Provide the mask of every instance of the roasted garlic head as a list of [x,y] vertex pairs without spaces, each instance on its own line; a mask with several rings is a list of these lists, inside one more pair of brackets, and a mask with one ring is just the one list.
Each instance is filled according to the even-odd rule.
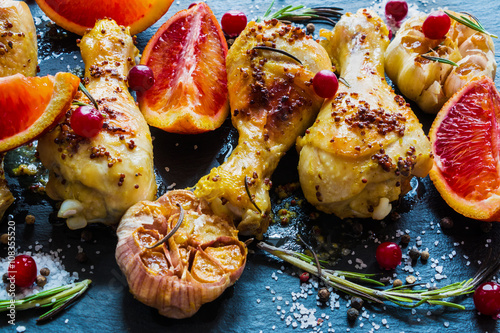
[[[385,69],[388,76],[406,97],[416,102],[423,111],[429,113],[437,113],[446,101],[472,78],[484,75],[494,79],[496,71],[494,45],[490,36],[472,29],[454,20],[451,20],[451,27],[444,39],[430,39],[425,37],[422,31],[422,25],[427,16],[422,15],[409,18],[403,25],[387,49],[385,55]],[[447,59],[454,62],[459,66],[455,66],[423,58],[423,55]],[[450,12],[453,16],[469,15]]]
[[[219,296],[240,277],[246,262],[247,248],[237,237],[238,232],[231,221],[213,214],[206,201],[196,198],[189,190],[175,190],[167,193],[154,202],[142,201],[131,207],[124,216],[117,230],[118,240],[116,258],[119,266],[126,276],[131,293],[144,304],[157,308],[161,315],[177,319],[189,317],[195,314],[203,304],[214,300]],[[160,240],[172,230],[181,219],[180,227],[166,242],[153,248],[149,248]]]

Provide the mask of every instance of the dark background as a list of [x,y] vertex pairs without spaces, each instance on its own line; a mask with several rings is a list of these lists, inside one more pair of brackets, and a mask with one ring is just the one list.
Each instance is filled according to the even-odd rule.
[[[81,279],[88,278],[93,280],[92,286],[82,299],[51,322],[37,326],[34,319],[44,311],[32,310],[17,313],[16,324],[25,326],[27,331],[76,332],[166,331],[171,332],[277,332],[306,331],[287,326],[277,313],[278,306],[285,310],[288,317],[292,302],[291,292],[300,292],[300,284],[296,275],[299,271],[251,246],[247,266],[240,280],[217,300],[203,306],[199,312],[190,319],[174,320],[162,317],[155,310],[136,301],[128,291],[125,280],[114,259],[116,239],[113,229],[100,226],[89,227],[95,238],[90,242],[82,242],[79,231],[71,231],[54,216],[54,204],[41,194],[35,194],[26,187],[33,180],[28,176],[16,177],[7,175],[17,202],[9,210],[0,225],[0,234],[6,231],[7,216],[11,214],[16,222],[16,238],[20,254],[36,243],[43,245],[42,252],[63,248],[64,262],[68,271],[78,271]],[[418,236],[421,241],[420,251],[428,248],[432,258],[437,259],[447,278],[436,282],[440,286],[471,278],[485,260],[500,253],[500,223],[494,223],[491,231],[483,232],[479,222],[462,217],[448,207],[427,177],[421,181],[413,181],[414,189],[402,199],[397,209],[400,219],[388,218],[383,221],[342,221],[332,216],[321,215],[316,219],[308,218],[313,209],[306,205],[300,208],[292,207],[298,214],[288,226],[273,224],[266,236],[266,240],[291,248],[303,250],[295,241],[296,234],[300,233],[321,252],[330,250],[330,259],[338,261],[337,269],[356,271],[356,258],[361,258],[367,267],[361,271],[392,276],[392,272],[382,272],[376,264],[374,256],[377,240],[397,240],[397,231],[408,231],[412,237],[409,247],[403,248],[403,253],[416,244]],[[367,304],[365,308],[370,318],[361,317],[353,326],[346,320],[347,298],[341,294],[339,309],[316,306],[315,289],[312,296],[298,301],[307,307],[317,309],[316,317],[329,316],[318,330],[326,332],[330,326],[337,332],[365,332],[374,328],[373,324],[380,325],[379,331],[416,332],[446,330],[453,332],[495,332],[500,330],[500,322],[476,313],[470,296],[454,300],[466,306],[466,311],[425,306],[414,311],[389,304],[382,306]],[[229,154],[237,139],[237,133],[227,121],[221,128],[211,133],[192,136],[173,135],[153,129],[155,161],[160,185],[159,194],[163,194],[173,182],[178,190],[193,185],[214,166],[218,165]],[[71,70],[83,65],[76,43],[77,36],[51,25],[33,1],[28,1],[41,36],[39,42],[40,76]],[[479,1],[437,0],[426,5],[421,1],[411,1],[423,11],[445,6],[454,11],[467,11],[480,18],[487,31],[500,35],[497,21],[500,5],[497,1]],[[258,0],[233,1],[225,0],[208,0],[208,4],[218,19],[229,9],[242,10],[251,20],[264,12],[270,2]],[[296,181],[297,154],[292,150],[283,159],[273,177],[275,186]],[[189,6],[189,1],[175,1],[166,15],[152,27],[138,35],[138,46],[141,51],[159,26],[175,13]],[[368,1],[314,1],[303,1],[306,6],[339,6],[350,12],[373,4]],[[413,264],[414,274],[421,277],[421,283],[430,282],[436,272],[430,260],[425,264],[419,261]],[[427,131],[434,117],[413,108]],[[454,228],[442,231],[438,223],[442,217],[450,217],[454,222]],[[82,246],[90,260],[83,264],[76,261],[77,246]],[[36,215],[36,224],[30,227],[24,223],[26,214]],[[1,315],[0,330],[15,331]],[[403,265],[394,271],[402,281],[410,273],[403,271]],[[277,0],[274,8],[299,3],[286,0]],[[288,199],[279,203],[274,193],[275,213]],[[6,256],[6,247],[1,245],[0,255]],[[326,239],[326,246],[320,244],[317,239]],[[388,328],[381,324],[384,318],[387,322]],[[14,160],[13,156],[8,156],[7,163]],[[345,249],[353,250],[355,254],[348,254]],[[293,194],[300,198],[300,190]],[[274,272],[278,280],[271,278]]]

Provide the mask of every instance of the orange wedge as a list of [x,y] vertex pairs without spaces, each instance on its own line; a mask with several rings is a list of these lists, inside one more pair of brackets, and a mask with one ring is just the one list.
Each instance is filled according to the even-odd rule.
[[98,19],[110,18],[115,20],[120,25],[129,26],[132,35],[140,32],[146,29],[153,24],[167,12],[173,0],[65,0],[35,0],[44,13],[57,24],[67,30],[82,36],[87,30],[93,28]]
[[188,9],[178,12],[161,27],[148,43],[143,53],[141,63],[150,67],[154,71],[155,83],[153,87],[143,93],[138,93],[138,99],[141,110],[150,125],[172,133],[193,134],[205,132],[216,129],[223,123],[229,112],[226,66],[225,61],[228,48],[221,27],[209,7],[202,2]]
[[430,173],[430,177],[440,194],[453,209],[463,215],[475,219],[485,221],[500,221],[500,95],[496,89],[493,81],[487,77],[481,77],[468,83],[445,104],[438,114],[431,128],[429,135],[431,140],[434,157],[434,165]]
[[0,123],[0,153],[15,148],[36,138],[49,128],[70,108],[73,98],[78,90],[80,79],[72,74],[68,73],[58,73],[54,76],[38,77],[26,77],[21,74],[0,78]]

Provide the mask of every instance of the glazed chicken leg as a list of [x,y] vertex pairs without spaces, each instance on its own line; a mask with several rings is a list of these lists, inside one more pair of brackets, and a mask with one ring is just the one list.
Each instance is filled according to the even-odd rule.
[[[32,16],[28,6],[25,2],[19,1],[0,1],[0,77],[3,77],[20,73],[26,76],[35,76],[37,71],[37,39],[36,32]],[[0,220],[8,208],[14,201],[14,197],[10,191],[4,176],[3,161],[4,154],[0,153]]]
[[335,65],[350,86],[340,85],[336,97],[325,101],[315,123],[308,131],[306,135],[298,140],[298,148],[300,152],[299,169],[300,182],[306,199],[318,209],[327,213],[333,213],[341,218],[356,217],[382,219],[392,210],[390,202],[395,200],[409,188],[409,181],[413,175],[425,177],[433,164],[430,155],[430,144],[424,133],[418,120],[403,98],[395,94],[384,78],[384,52],[389,42],[388,30],[380,18],[373,12],[361,8],[356,14],[345,14],[332,31],[324,34],[327,39],[324,44]]
[[[84,227],[88,222],[117,223],[128,208],[140,200],[151,200],[155,198],[156,186],[153,164],[153,152],[151,136],[147,124],[132,97],[124,80],[129,70],[134,64],[134,59],[138,52],[127,29],[119,26],[112,20],[100,20],[95,27],[82,38],[80,45],[83,60],[86,66],[85,81],[87,89],[98,103],[100,111],[106,115],[103,127],[98,135],[89,139],[78,136],[72,130],[69,119],[72,111],[67,112],[65,119],[51,132],[41,138],[38,147],[41,161],[50,171],[49,181],[46,188],[48,195],[55,200],[64,200],[57,216],[67,218],[68,227],[75,229]],[[90,103],[86,98],[84,103]]]
[[[230,49],[227,58],[228,83],[229,97],[232,114],[232,122],[239,132],[239,143],[227,161],[220,166],[211,170],[210,174],[199,181],[196,186],[195,195],[210,202],[214,212],[231,216],[239,221],[238,228],[242,235],[262,235],[266,230],[269,222],[270,200],[268,192],[271,186],[270,178],[280,159],[312,122],[318,111],[323,100],[314,94],[311,83],[312,78],[316,72],[325,69],[331,69],[331,63],[325,50],[300,29],[285,25],[275,20],[264,23],[250,22]],[[257,46],[267,46],[288,52],[298,58],[302,64],[288,56],[272,51],[253,48]]]

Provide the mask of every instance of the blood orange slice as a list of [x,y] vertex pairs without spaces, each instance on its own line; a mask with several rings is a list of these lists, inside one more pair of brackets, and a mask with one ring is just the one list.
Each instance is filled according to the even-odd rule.
[[219,127],[227,116],[229,111],[225,58],[227,54],[227,45],[220,26],[209,7],[202,2],[188,9],[178,12],[161,27],[148,43],[143,53],[141,63],[150,67],[154,71],[155,83],[153,87],[143,93],[138,93],[138,99],[141,110],[149,124],[169,132],[185,134],[194,134],[213,130]]
[[140,32],[146,29],[153,24],[167,12],[173,0],[129,0],[125,1],[119,0],[35,0],[46,15],[57,24],[67,30],[80,35],[83,35],[87,29],[92,29],[98,19],[110,18],[115,20],[119,25],[130,26],[130,31],[132,35]]
[[443,107],[438,114],[431,128],[429,136],[431,140],[434,157],[434,165],[430,173],[430,177],[438,190],[447,203],[456,211],[470,218],[486,221],[500,221],[500,215],[500,95],[496,89],[493,81],[487,77],[481,77],[470,82],[454,95]]
[[26,77],[21,74],[0,78],[0,153],[15,148],[36,138],[46,130],[63,114],[70,108],[73,99],[78,89],[80,79],[69,73],[58,73],[54,76],[38,77]]

